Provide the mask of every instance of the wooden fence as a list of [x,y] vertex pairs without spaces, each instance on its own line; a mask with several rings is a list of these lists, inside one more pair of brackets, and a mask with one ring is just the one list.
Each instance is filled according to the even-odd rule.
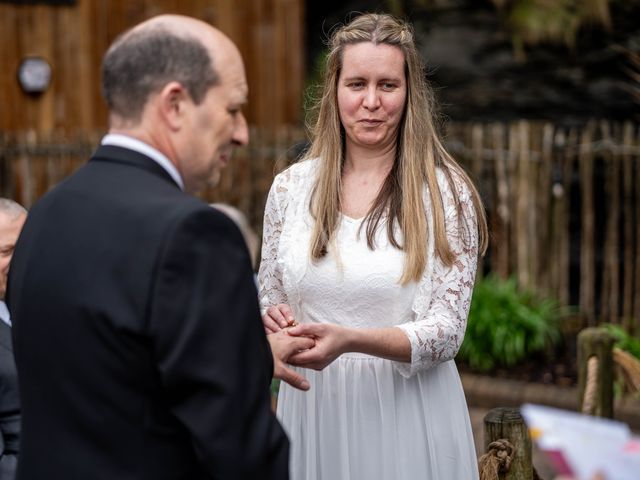
[[[630,331],[640,332],[640,138],[637,124],[595,121],[581,127],[569,128],[555,126],[549,123],[521,121],[510,124],[473,124],[453,123],[448,127],[447,143],[454,154],[465,166],[479,186],[488,210],[491,233],[491,246],[483,267],[504,276],[515,275],[520,284],[530,286],[555,297],[564,305],[578,305],[585,326],[607,321],[624,324]],[[6,134],[0,137],[0,195],[14,198],[28,206],[49,188],[84,163],[99,140],[101,131],[64,138],[59,135],[45,135],[32,133]],[[265,198],[274,175],[294,160],[305,140],[304,131],[297,127],[283,127],[278,129],[252,129],[250,145],[239,150],[216,189],[204,193],[204,199],[231,203],[246,213],[254,227],[260,232]]]
[[[61,132],[41,133],[30,131],[17,133],[0,131],[0,197],[12,198],[28,208],[41,196],[63,179],[85,163],[104,135],[104,131],[78,132],[70,137]],[[294,161],[304,141],[304,132],[301,128],[288,127],[261,129],[253,127],[250,131],[250,145],[237,149],[233,159],[223,173],[220,183],[216,188],[202,192],[201,197],[210,202],[225,202],[236,206],[247,214],[252,225],[260,232],[264,203],[275,173]]]
[[490,269],[504,276],[514,274],[521,285],[528,285],[559,299],[562,305],[577,305],[583,318],[583,326],[609,321],[623,324],[630,330],[640,334],[640,173],[640,142],[637,124],[593,121],[579,128],[562,128],[549,123],[520,121],[512,124],[453,124],[449,130],[449,145],[452,152],[466,165],[482,191],[489,214],[492,237],[488,260]]

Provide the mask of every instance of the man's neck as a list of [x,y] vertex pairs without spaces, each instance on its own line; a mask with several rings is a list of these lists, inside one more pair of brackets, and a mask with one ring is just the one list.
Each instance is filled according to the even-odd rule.
[[134,150],[146,155],[160,165],[174,180],[183,191],[184,189],[184,182],[183,178],[173,162],[161,151],[157,149],[154,145],[136,137],[123,133],[117,133],[111,130],[102,140],[102,145],[114,145]]

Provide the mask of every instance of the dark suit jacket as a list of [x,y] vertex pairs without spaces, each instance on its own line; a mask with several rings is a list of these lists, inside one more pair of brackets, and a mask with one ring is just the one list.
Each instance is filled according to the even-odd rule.
[[115,146],[101,146],[87,165],[42,198],[31,210],[12,258],[7,299],[12,316],[23,420],[18,479],[110,480],[147,479],[288,479],[288,441],[270,409],[269,384],[273,367],[269,348],[261,322],[248,252],[238,229],[227,217],[181,191],[162,168],[142,154]]
[[0,320],[0,480],[11,480],[15,478],[19,443],[20,423],[20,407],[17,376],[12,346],[11,329],[7,324]]

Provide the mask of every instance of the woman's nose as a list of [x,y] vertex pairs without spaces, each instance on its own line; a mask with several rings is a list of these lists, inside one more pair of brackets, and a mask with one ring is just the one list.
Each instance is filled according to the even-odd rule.
[[376,110],[380,105],[380,100],[376,86],[372,86],[367,88],[364,99],[363,104],[364,107],[370,110]]

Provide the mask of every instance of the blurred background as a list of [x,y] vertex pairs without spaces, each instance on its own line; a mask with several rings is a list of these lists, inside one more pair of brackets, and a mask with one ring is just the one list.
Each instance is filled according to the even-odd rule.
[[[484,199],[490,220],[491,247],[481,266],[466,339],[459,359],[462,370],[568,387],[578,385],[576,336],[585,327],[602,326],[611,330],[619,347],[640,357],[640,0],[321,0],[78,0],[38,1],[0,0],[0,196],[13,198],[27,207],[86,161],[107,128],[106,109],[99,89],[99,66],[104,51],[119,33],[149,16],[167,12],[186,14],[208,21],[227,33],[238,44],[246,63],[251,98],[245,111],[251,127],[251,145],[240,150],[217,188],[202,194],[207,201],[231,203],[245,213],[254,229],[260,233],[264,203],[274,175],[295,160],[306,146],[305,107],[312,101],[324,59],[327,36],[336,25],[349,20],[357,12],[391,12],[411,21],[439,101],[441,126],[448,147],[476,181]],[[622,372],[616,381],[619,395],[638,395]]]

